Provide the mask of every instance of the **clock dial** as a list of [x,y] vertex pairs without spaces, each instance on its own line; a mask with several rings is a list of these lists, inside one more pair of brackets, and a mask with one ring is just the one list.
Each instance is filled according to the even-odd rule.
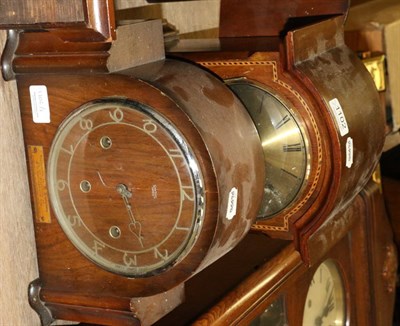
[[317,269],[309,286],[304,308],[303,323],[304,326],[312,325],[319,326],[340,326],[346,324],[345,298],[344,287],[338,268],[332,260],[325,260]]
[[273,94],[255,84],[243,80],[228,82],[231,88],[242,101],[250,114],[257,128],[261,141],[264,153],[266,177],[264,185],[264,195],[262,205],[258,215],[259,218],[267,218],[271,217],[290,205],[298,195],[303,187],[307,178],[309,170],[308,144],[307,137],[292,111],[278,98]]
[[88,258],[105,269],[115,273],[133,277],[140,277],[154,275],[166,270],[181,260],[192,246],[200,230],[204,212],[203,182],[200,169],[189,145],[176,127],[150,107],[133,101],[109,98],[92,102],[82,106],[65,119],[58,130],[49,154],[48,177],[50,199],[60,225],[74,245]]

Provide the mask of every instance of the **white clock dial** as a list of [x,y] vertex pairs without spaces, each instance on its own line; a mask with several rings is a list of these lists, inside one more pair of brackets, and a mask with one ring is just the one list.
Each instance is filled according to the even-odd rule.
[[346,324],[345,294],[343,282],[338,269],[333,260],[325,260],[317,269],[309,286],[304,308],[303,321],[303,326],[341,326]]

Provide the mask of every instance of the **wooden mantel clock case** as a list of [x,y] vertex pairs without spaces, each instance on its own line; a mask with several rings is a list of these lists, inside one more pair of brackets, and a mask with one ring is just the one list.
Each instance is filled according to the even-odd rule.
[[[274,36],[253,38],[233,37],[221,38],[218,45],[211,44],[220,51],[212,51],[208,41],[182,41],[170,49],[172,55],[183,57],[196,62],[221,77],[242,101],[256,124],[264,151],[266,178],[264,182],[264,198],[253,230],[263,231],[273,237],[302,240],[317,229],[329,216],[348,204],[363,188],[377,163],[383,144],[383,115],[378,109],[378,100],[374,85],[368,73],[356,56],[345,45],[343,39],[343,15],[288,32],[283,43]],[[308,249],[304,247],[306,257]]]
[[[208,269],[248,238],[251,230],[265,240],[253,249],[276,263],[292,258],[304,278],[311,281],[315,273],[324,273],[327,283],[336,284],[335,296],[338,319],[344,320],[343,286],[349,285],[342,274],[349,271],[335,265],[334,247],[344,251],[349,245],[349,225],[345,217],[363,211],[354,200],[370,178],[383,146],[383,117],[373,82],[359,60],[343,43],[343,24],[348,1],[333,1],[331,6],[318,7],[315,20],[292,24],[282,11],[278,26],[265,26],[255,34],[240,35],[232,24],[235,20],[225,0],[221,4],[221,36],[212,52],[200,40],[195,51],[187,52],[183,41],[170,50],[172,55],[166,60],[160,21],[145,21],[116,28],[112,1],[100,2],[84,1],[85,7],[77,25],[67,21],[37,25],[27,18],[25,25],[10,21],[5,27],[25,27],[25,31],[10,30],[8,42],[2,58],[3,76],[17,80],[29,172],[40,278],[30,286],[31,304],[40,315],[45,326],[57,319],[108,325],[147,325],[155,323],[184,301],[186,282],[206,275]],[[304,300],[319,290],[303,288]],[[247,1],[247,6],[261,6],[261,1]],[[278,284],[287,278],[281,270]],[[257,20],[265,22],[265,12]],[[300,15],[302,6],[292,15]],[[315,320],[312,309],[307,313]]]
[[[194,65],[174,60],[161,60],[146,67],[154,72],[154,80],[137,79],[132,71],[104,74],[68,73],[28,74],[19,75],[17,79],[30,174],[40,272],[41,296],[53,318],[105,323],[135,323],[130,307],[130,298],[155,295],[179,287],[172,293],[180,295],[180,284],[231,249],[243,238],[254,222],[261,200],[264,172],[261,146],[255,126],[243,105],[220,80]],[[91,316],[94,310],[104,310],[103,318]]]

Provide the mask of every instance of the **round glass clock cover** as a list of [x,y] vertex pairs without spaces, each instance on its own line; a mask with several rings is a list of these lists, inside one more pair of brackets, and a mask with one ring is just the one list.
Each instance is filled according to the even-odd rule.
[[250,114],[257,128],[261,141],[264,153],[266,178],[264,185],[264,195],[262,205],[258,215],[259,219],[271,217],[290,205],[297,196],[305,183],[309,171],[308,145],[307,136],[300,126],[296,118],[289,108],[275,95],[263,88],[253,83],[243,80],[237,80],[235,81],[228,81],[228,85],[241,100]]
[[48,180],[50,199],[59,223],[69,239],[85,256],[106,270],[130,277],[142,277],[158,274],[182,260],[193,245],[200,230],[204,212],[203,180],[197,161],[189,145],[176,127],[150,107],[137,102],[124,99],[108,98],[91,102],[80,107],[66,118],[57,131],[50,151],[48,163]]
[[344,286],[339,270],[333,260],[325,260],[317,269],[309,286],[304,308],[303,321],[303,326],[314,325],[322,325],[344,326],[346,323],[345,297]]

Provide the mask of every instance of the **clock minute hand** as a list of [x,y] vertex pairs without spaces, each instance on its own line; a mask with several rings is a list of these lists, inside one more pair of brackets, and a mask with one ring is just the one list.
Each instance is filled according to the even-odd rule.
[[144,247],[143,242],[143,237],[141,234],[141,226],[140,222],[136,221],[136,220],[132,211],[132,206],[129,201],[129,197],[130,199],[132,197],[132,193],[128,190],[127,186],[123,184],[118,184],[116,188],[117,191],[121,196],[128,213],[129,219],[130,217],[131,222],[129,226],[130,231],[137,237],[142,247]]
[[323,323],[323,318],[326,318],[329,314],[335,307],[335,304],[333,294],[333,288],[331,288],[327,297],[326,303],[322,312],[321,316],[318,316],[315,320],[315,326],[321,326]]

